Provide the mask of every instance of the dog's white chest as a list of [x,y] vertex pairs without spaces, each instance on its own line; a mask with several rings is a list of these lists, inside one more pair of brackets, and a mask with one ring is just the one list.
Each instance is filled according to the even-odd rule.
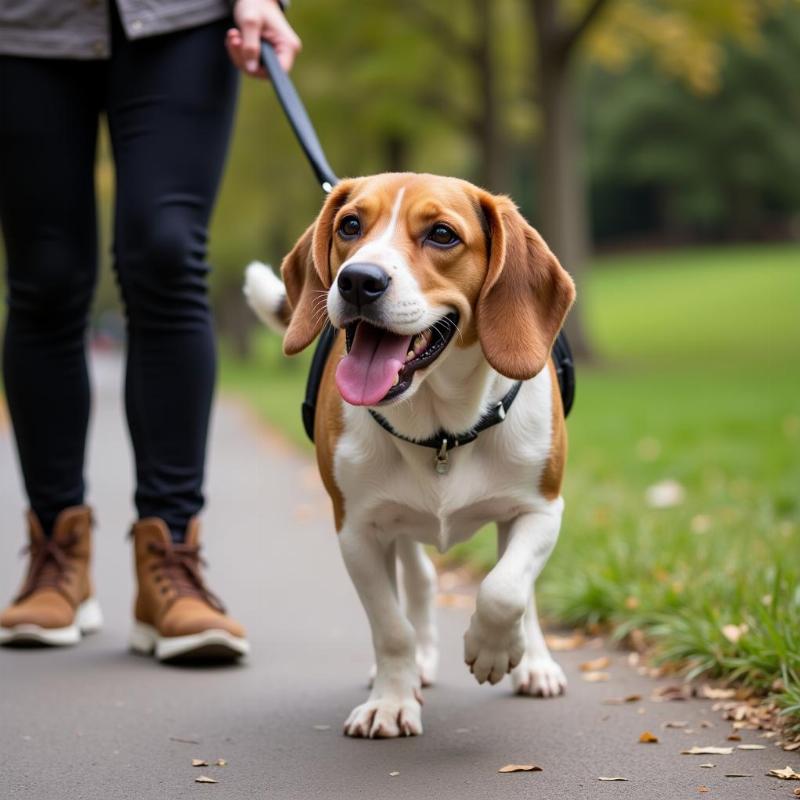
[[388,537],[407,536],[443,551],[474,534],[482,526],[493,521],[507,521],[541,502],[539,480],[550,453],[551,415],[549,377],[546,373],[524,385],[505,422],[481,433],[476,441],[449,451],[449,470],[444,475],[436,471],[436,453],[434,449],[399,441],[381,429],[368,415],[348,413],[346,429],[337,449],[335,475],[344,495],[346,523],[370,527],[379,535]]

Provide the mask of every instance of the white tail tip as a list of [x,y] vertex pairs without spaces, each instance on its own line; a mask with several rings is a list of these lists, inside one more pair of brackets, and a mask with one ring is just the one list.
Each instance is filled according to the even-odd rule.
[[243,290],[248,303],[257,316],[269,327],[279,333],[284,333],[286,329],[285,319],[286,294],[284,285],[269,266],[255,260],[247,266],[245,273],[245,281]]

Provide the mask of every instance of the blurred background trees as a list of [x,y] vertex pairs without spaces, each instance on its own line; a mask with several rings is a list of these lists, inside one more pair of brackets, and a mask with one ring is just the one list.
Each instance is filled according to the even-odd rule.
[[[411,0],[401,3],[301,2],[294,3],[289,14],[305,45],[293,74],[335,170],[342,176],[406,169],[456,175],[512,196],[580,284],[592,250],[654,248],[705,242],[798,238],[800,232],[800,3],[796,0]],[[242,305],[242,267],[255,257],[277,265],[320,207],[322,197],[268,84],[243,81],[239,118],[211,239],[215,303],[220,329],[239,354],[246,353],[254,321]],[[98,171],[105,254],[114,174],[103,146]],[[582,325],[583,305],[579,299],[570,321],[573,344],[583,356],[593,350]],[[116,305],[116,293],[106,268],[98,301],[100,311]]]
[[[592,246],[659,246],[688,242],[789,237],[800,213],[800,89],[800,6],[790,0],[414,0],[401,4],[296,3],[290,15],[305,44],[294,75],[334,167],[341,176],[408,169],[464,176],[492,190],[510,193],[580,283]],[[267,85],[245,82],[237,133],[212,240],[220,324],[245,349],[249,319],[241,314],[240,294],[241,266],[256,255],[276,264],[317,211],[322,197]],[[571,335],[583,356],[591,353],[577,304]]]

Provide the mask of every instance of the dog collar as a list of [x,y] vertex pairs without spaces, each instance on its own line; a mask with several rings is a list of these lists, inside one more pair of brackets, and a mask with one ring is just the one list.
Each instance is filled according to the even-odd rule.
[[395,430],[385,418],[373,410],[369,408],[370,415],[384,430],[403,441],[436,450],[434,466],[438,474],[446,474],[449,470],[449,450],[470,443],[476,440],[481,432],[502,422],[505,418],[520,389],[522,382],[518,380],[511,388],[502,399],[483,415],[475,426],[465,433],[459,434],[454,434],[441,430],[429,438],[421,440],[408,437]]

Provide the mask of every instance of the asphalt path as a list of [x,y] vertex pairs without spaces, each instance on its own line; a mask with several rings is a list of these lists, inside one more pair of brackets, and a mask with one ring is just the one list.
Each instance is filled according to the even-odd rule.
[[[442,654],[439,684],[425,691],[424,736],[403,740],[367,741],[344,738],[340,728],[350,709],[365,699],[371,649],[365,617],[341,562],[327,499],[310,458],[259,426],[243,406],[224,400],[217,405],[213,429],[205,525],[211,584],[248,628],[254,651],[246,663],[235,668],[169,668],[126,651],[133,592],[130,548],[124,536],[132,520],[131,455],[123,425],[119,360],[105,355],[93,360],[95,397],[90,450],[90,498],[97,512],[95,577],[107,625],[76,648],[56,650],[0,650],[0,800],[179,800],[183,798],[404,798],[509,798],[633,798],[641,800],[789,798],[800,783],[765,777],[767,770],[791,764],[799,770],[797,754],[784,753],[756,732],[743,732],[743,743],[765,744],[767,749],[712,756],[680,755],[691,745],[734,746],[725,739],[731,730],[708,701],[654,702],[652,692],[669,681],[654,681],[628,666],[626,654],[593,644],[557,654],[570,682],[566,697],[548,700],[511,697],[508,680],[496,687],[478,686],[462,662],[462,636],[469,618],[469,599],[450,587],[440,610]],[[20,580],[23,500],[10,433],[0,429],[0,596],[8,600]],[[608,682],[586,682],[578,664],[607,654],[611,659]],[[543,771],[499,775],[498,769],[508,763],[535,764]],[[637,694],[643,699],[617,706],[603,701]],[[657,745],[637,742],[645,729],[659,736]],[[219,782],[205,785],[194,782],[201,773]],[[209,760],[210,767],[191,767],[192,758]],[[600,782],[600,777],[626,777],[628,782]],[[664,728],[672,720],[686,723],[683,728]],[[724,777],[734,772],[754,777]]]

